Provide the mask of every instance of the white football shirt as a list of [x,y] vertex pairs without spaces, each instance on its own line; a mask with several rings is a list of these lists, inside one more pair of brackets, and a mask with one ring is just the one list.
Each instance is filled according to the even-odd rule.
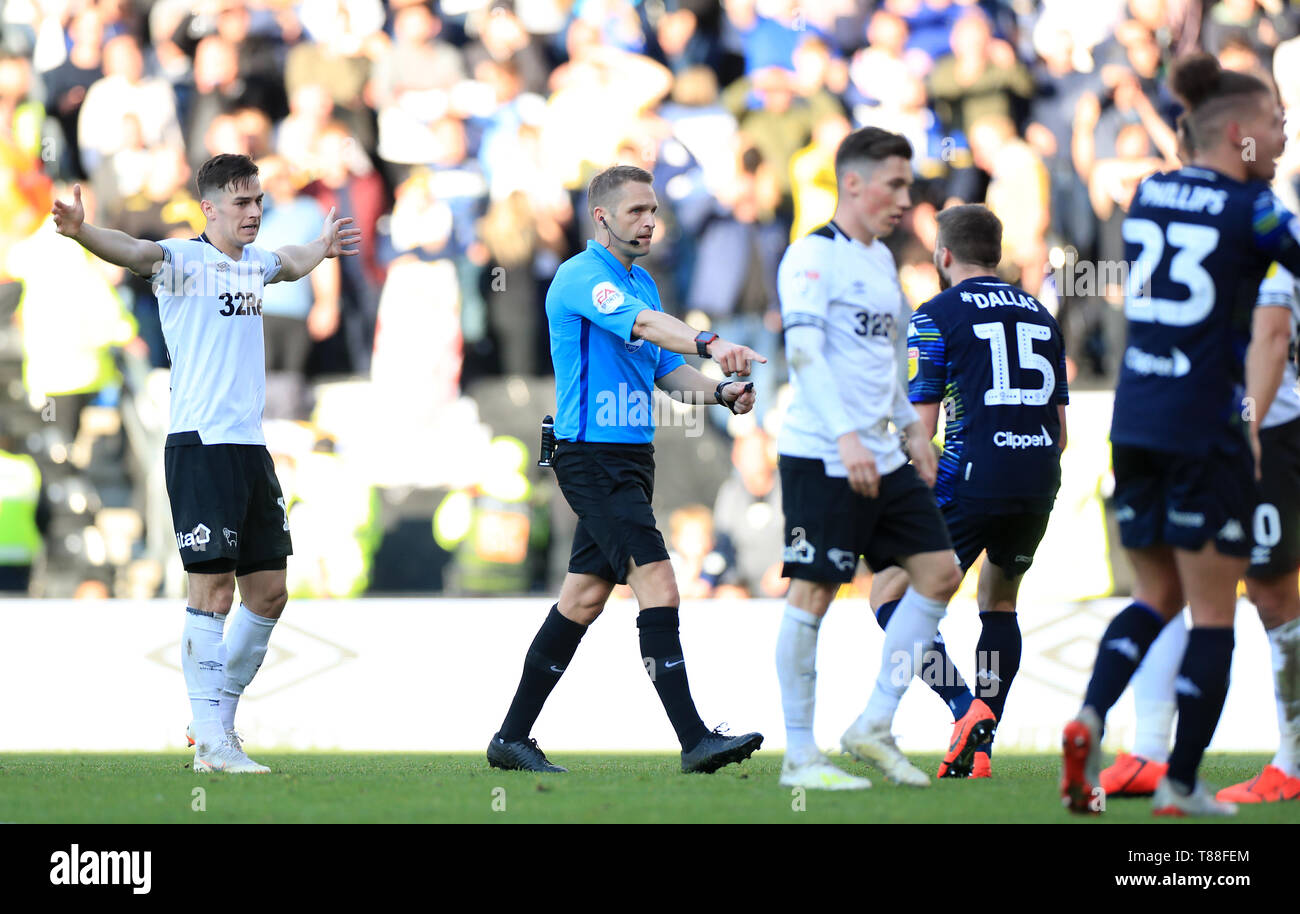
[[1274,427],[1300,418],[1300,392],[1297,388],[1296,348],[1300,343],[1300,286],[1293,275],[1282,264],[1274,263],[1259,288],[1257,306],[1288,307],[1291,313],[1291,357],[1287,360],[1282,381],[1269,411],[1260,424],[1261,428]]
[[825,331],[824,356],[838,389],[829,391],[804,389],[796,374],[793,379],[794,396],[779,433],[778,452],[787,456],[821,459],[831,476],[847,477],[839,453],[837,438],[817,408],[818,397],[837,396],[865,446],[871,449],[882,477],[906,463],[898,435],[889,428],[896,416],[904,426],[918,418],[908,399],[906,380],[906,331],[912,311],[902,291],[893,255],[878,238],[868,245],[850,238],[832,222],[790,244],[778,268],[778,288],[784,327],[811,325]]
[[164,261],[151,279],[158,302],[163,333],[171,360],[171,396],[169,433],[197,431],[203,444],[265,444],[262,427],[265,398],[265,353],[261,310],[263,285],[274,280],[282,267],[277,254],[248,244],[239,261],[232,260],[203,236],[189,240],[169,239],[158,242],[164,251]]

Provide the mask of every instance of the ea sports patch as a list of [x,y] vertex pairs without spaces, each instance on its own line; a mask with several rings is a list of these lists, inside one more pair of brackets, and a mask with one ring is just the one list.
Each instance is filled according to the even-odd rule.
[[594,307],[602,314],[611,314],[621,307],[624,301],[624,294],[610,282],[606,281],[598,284],[592,289],[592,299]]
[[919,347],[909,347],[907,351],[908,361],[908,380],[911,381],[916,378],[919,370]]

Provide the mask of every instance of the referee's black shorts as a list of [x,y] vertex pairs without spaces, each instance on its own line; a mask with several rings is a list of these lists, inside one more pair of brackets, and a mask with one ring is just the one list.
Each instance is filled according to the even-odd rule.
[[920,479],[910,462],[881,477],[877,498],[868,498],[853,491],[847,478],[828,476],[823,460],[780,455],[779,465],[786,530],[783,577],[823,582],[850,582],[854,575],[861,555],[874,573],[900,563],[903,558],[922,553],[953,550],[952,544],[931,489]]
[[165,476],[178,548],[186,571],[202,573],[235,572],[237,576],[258,571],[286,569],[286,556],[292,554],[286,504],[270,455],[263,445],[203,444],[197,432],[169,434],[165,449]]
[[669,558],[651,508],[654,480],[653,446],[649,444],[620,444],[560,441],[554,459],[554,470],[557,481],[568,503],[579,519],[573,542],[568,570],[573,573],[594,575],[613,583],[626,584],[629,558],[639,566]]

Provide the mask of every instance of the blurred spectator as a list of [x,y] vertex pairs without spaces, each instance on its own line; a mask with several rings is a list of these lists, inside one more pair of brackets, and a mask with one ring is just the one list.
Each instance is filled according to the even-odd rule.
[[1075,46],[1070,32],[1044,19],[1034,31],[1034,46],[1040,58],[1034,69],[1036,92],[1031,104],[1025,138],[1047,167],[1049,175],[1052,244],[1072,244],[1081,260],[1091,260],[1096,233],[1095,222],[1087,205],[1087,186],[1076,171],[1072,157],[1074,117],[1080,101],[1085,93],[1096,93],[1097,76],[1075,70]]
[[478,38],[467,43],[464,50],[467,63],[471,71],[477,72],[479,65],[487,59],[499,64],[511,64],[521,81],[524,91],[545,94],[550,76],[551,64],[541,44],[527,31],[509,3],[496,0],[478,17]]
[[1124,259],[1125,243],[1121,233],[1122,225],[1138,183],[1144,178],[1165,167],[1176,167],[1176,163],[1167,162],[1158,155],[1141,125],[1131,124],[1122,128],[1116,143],[1116,156],[1096,161],[1092,171],[1089,190],[1092,206],[1101,224],[1100,258],[1105,261],[1119,261]]
[[984,202],[1003,222],[1003,269],[1009,273],[1010,280],[1034,295],[1040,287],[1047,264],[1047,248],[1045,240],[1049,222],[1049,182],[1046,168],[1037,153],[1017,135],[1010,119],[1004,116],[987,116],[971,125],[970,142],[975,164],[991,177]]
[[[136,324],[105,275],[104,264],[75,242],[54,232],[52,216],[38,231],[4,251],[7,272],[24,283],[18,318],[23,331],[23,383],[35,403],[55,397],[55,421],[70,442],[76,438],[82,408],[98,393],[121,382],[112,354],[112,348],[125,345],[136,337]],[[88,223],[95,219],[95,197],[83,187],[82,197]],[[70,198],[70,190],[64,187],[63,195]]]
[[735,435],[730,456],[735,471],[720,487],[713,511],[717,536],[730,542],[734,551],[733,569],[725,580],[755,597],[781,597],[789,584],[782,576],[782,554],[784,543],[784,526],[775,440],[759,426],[753,425]]
[[1271,50],[1281,41],[1295,36],[1294,19],[1288,19],[1289,8],[1285,13],[1282,4],[1278,2],[1263,4],[1253,0],[1220,0],[1210,7],[1203,24],[1202,45],[1209,53],[1218,55],[1228,41],[1239,41],[1271,56]]
[[[339,322],[340,258],[325,259],[310,275],[291,282],[274,283],[265,287],[262,300],[263,327],[266,356],[266,418],[305,419],[310,414],[305,375],[313,341],[325,340],[336,332]],[[263,216],[257,244],[271,250],[287,245],[309,244],[321,235],[325,213],[314,199],[298,192],[290,164],[281,157],[273,156],[258,160],[260,182],[265,195]]]
[[[763,161],[756,148],[743,153],[733,189],[702,227],[687,306],[710,315],[712,329],[724,338],[749,346],[776,363],[781,329],[780,306],[776,288],[777,266],[790,238],[787,224],[776,219],[779,191],[774,169]],[[758,397],[754,413],[759,419],[770,405],[779,372],[755,373],[753,379]],[[712,418],[727,419],[723,412]]]
[[61,137],[58,156],[52,171],[54,177],[66,179],[82,179],[88,176],[81,167],[78,136],[78,117],[89,87],[103,77],[101,48],[103,40],[101,17],[95,6],[86,6],[74,16],[68,30],[70,45],[65,62],[43,75],[48,105]]
[[[44,106],[30,98],[32,75],[30,63],[23,57],[0,52],[0,184],[7,189],[0,196],[0,260],[10,245],[27,236],[43,223],[52,204],[50,181],[41,168],[41,129],[44,118]],[[5,275],[0,261],[0,279]]]
[[665,11],[654,25],[657,45],[664,61],[676,75],[694,67],[716,65],[719,57],[719,26],[722,13],[720,5],[712,0],[669,0],[665,5]]
[[700,166],[705,186],[715,194],[732,181],[739,152],[736,119],[719,101],[718,82],[714,71],[705,66],[697,66],[678,73],[674,79],[671,97],[660,106],[659,115],[668,123],[673,137],[683,145]]
[[803,236],[829,221],[833,216],[837,201],[838,187],[835,169],[835,156],[841,142],[851,131],[851,125],[843,115],[829,114],[815,124],[811,143],[795,154],[791,162],[791,173],[794,216],[790,236],[791,241]]
[[193,93],[185,125],[186,144],[190,152],[190,166],[196,172],[208,156],[202,142],[212,121],[219,115],[233,113],[240,108],[266,112],[274,111],[276,103],[267,84],[244,78],[241,74],[238,47],[220,35],[213,34],[200,40],[195,51],[193,71]]
[[[372,321],[368,331],[374,338],[374,364],[371,376],[375,387],[402,396],[407,414],[430,417],[459,397],[462,360],[461,312],[461,282],[454,260],[446,253],[454,225],[450,208],[432,192],[432,176],[421,169],[399,187],[390,225],[390,245],[397,255],[388,267],[379,303],[379,325],[377,333]],[[342,317],[350,346],[355,345],[354,335],[363,335],[367,328],[354,326],[359,317],[350,313],[345,301]]]
[[170,84],[161,78],[144,76],[142,55],[135,38],[128,34],[108,40],[103,49],[103,78],[92,84],[87,92],[79,114],[77,135],[83,173],[92,174],[103,158],[123,148],[127,141],[126,114],[136,116],[144,145],[149,148],[161,144],[177,145],[183,142],[175,104],[175,95]]
[[305,83],[293,90],[290,96],[290,113],[276,127],[274,146],[276,152],[295,164],[297,168],[308,174],[317,174],[320,167],[315,158],[319,142],[325,130],[331,122],[334,104],[326,87],[315,83]]
[[669,518],[668,550],[680,595],[683,599],[711,598],[734,561],[734,551],[725,539],[715,536],[713,517],[708,508],[702,505],[690,505],[673,511]]
[[397,10],[394,20],[392,46],[376,60],[368,92],[370,102],[378,111],[378,156],[386,162],[400,166],[390,178],[394,187],[404,179],[411,165],[430,162],[435,156],[432,126],[447,114],[451,103],[450,92],[466,75],[463,56],[458,48],[436,38],[441,30],[441,21],[425,5],[413,5]]
[[375,292],[384,275],[376,257],[376,227],[386,204],[383,182],[343,123],[334,122],[324,130],[318,141],[313,158],[318,172],[304,192],[315,199],[323,211],[335,210],[335,218],[351,217],[362,232],[359,257],[339,258],[340,280],[340,324],[348,362],[347,366],[331,364],[322,367],[365,375],[369,372],[378,304]]
[[776,175],[782,198],[782,209],[788,213],[792,210],[789,170],[791,158],[811,140],[813,125],[829,114],[842,113],[842,107],[836,98],[823,90],[807,98],[796,94],[791,72],[774,66],[754,73],[751,78],[736,81],[723,92],[723,103],[738,121],[741,132],[747,136]]
[[[244,103],[259,107],[273,120],[279,120],[287,114],[287,102],[282,72],[284,61],[277,37],[265,31],[252,29],[252,15],[244,0],[215,0],[196,9],[178,24],[172,35],[172,43],[197,64],[201,45],[214,35],[235,50],[237,56],[235,68],[244,96]],[[278,27],[271,25],[271,29],[278,32]]]
[[146,147],[143,132],[138,117],[132,113],[123,115],[121,131],[121,146],[103,158],[93,172],[91,182],[101,207],[108,212],[115,210],[124,198],[138,194],[144,187],[152,167],[153,152]]
[[370,53],[378,54],[384,43],[379,34],[384,18],[380,0],[306,0],[301,7],[300,19],[313,40],[298,43],[289,51],[285,66],[285,87],[291,99],[302,86],[312,82],[325,88],[335,107],[334,117],[340,119],[367,150],[374,149],[376,139],[374,114],[365,104],[364,93],[371,71]]
[[[486,252],[486,259],[480,280],[480,293],[487,307],[488,320],[498,357],[500,372],[507,374],[537,375],[549,374],[549,365],[539,365],[537,339],[539,334],[545,336],[544,307],[539,280],[532,269],[538,250],[544,243],[539,232],[539,221],[526,194],[517,189],[504,199],[494,202],[479,222],[477,230]],[[552,235],[551,244],[561,239]]]
[[952,54],[939,60],[929,75],[929,89],[933,105],[945,130],[951,133],[967,133],[975,120],[990,116],[1006,117],[1018,121],[1029,99],[1033,97],[1034,85],[1029,70],[1017,59],[1012,45],[994,37],[986,15],[978,8],[968,8],[953,25],[950,40]]
[[[138,191],[118,201],[116,207],[109,211],[106,225],[138,238],[157,241],[167,238],[193,238],[204,230],[205,220],[199,203],[189,186],[190,174],[183,151],[178,147],[159,146],[149,152],[148,170],[143,184]],[[162,332],[158,306],[150,281],[127,271],[119,291],[127,298],[139,329],[139,335],[147,346],[149,361],[155,368],[168,367],[169,360]]]
[[43,534],[49,523],[49,505],[44,497],[40,470],[31,456],[21,453],[10,435],[0,431],[0,592],[7,597],[26,595],[29,590],[32,568],[43,547]]

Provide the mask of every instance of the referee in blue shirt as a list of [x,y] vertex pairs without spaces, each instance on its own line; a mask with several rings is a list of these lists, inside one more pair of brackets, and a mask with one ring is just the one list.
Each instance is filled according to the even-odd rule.
[[638,624],[643,661],[682,746],[682,771],[711,772],[749,757],[763,743],[761,733],[730,737],[704,726],[691,697],[678,630],[679,593],[666,549],[651,509],[654,478],[652,384],[689,403],[715,402],[741,414],[754,406],[752,383],[725,380],[719,385],[683,361],[683,352],[715,359],[728,375],[748,376],[752,362],[767,362],[762,356],[710,333],[699,333],[663,311],[654,281],[634,260],[649,253],[658,205],[650,173],[635,166],[614,166],[595,176],[588,189],[588,206],[597,231],[585,250],[560,265],[546,298],[557,398],[555,475],[568,502],[579,518],[567,575],[557,604],[550,609],[526,656],[521,680],[504,722],[491,741],[486,755],[494,768],[563,773],[566,769],[551,764],[529,734],[543,704],[567,667],[589,625],[599,616],[616,583],[629,583],[640,605]]

